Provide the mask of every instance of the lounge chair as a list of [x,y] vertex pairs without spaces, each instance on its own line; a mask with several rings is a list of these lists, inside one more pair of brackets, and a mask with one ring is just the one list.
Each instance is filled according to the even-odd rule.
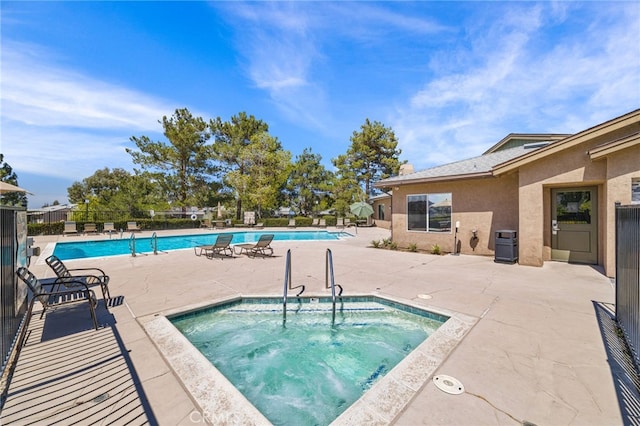
[[110,295],[108,287],[109,280],[109,276],[105,274],[103,270],[98,268],[80,268],[68,269],[62,261],[56,255],[51,255],[45,260],[55,273],[58,278],[57,282],[64,284],[67,287],[74,286],[74,282],[80,282],[85,286],[90,287],[100,285],[106,307],[110,299]]
[[[245,253],[250,257],[254,257],[258,254],[262,256],[272,256],[274,251],[270,245],[274,237],[274,234],[263,234],[255,244],[238,244],[234,246],[234,249],[239,247],[240,251],[236,254],[241,254]],[[266,252],[269,251],[269,254]]]
[[221,255],[233,257],[234,252],[230,244],[233,238],[233,234],[225,233],[227,234],[219,234],[216,241],[213,245],[209,245],[194,247],[194,251],[197,257],[203,254],[208,258],[212,258],[216,255]]
[[200,226],[202,228],[210,229],[213,227],[211,219],[208,219],[206,218],[201,221]]
[[327,224],[326,226],[326,220],[324,219],[320,219],[319,222],[318,226],[322,228],[326,228]]
[[336,221],[336,228],[341,229],[345,229],[344,218],[337,218]]
[[311,226],[315,226],[314,227],[319,225],[319,220],[318,218],[314,218],[312,221],[312,222]]
[[296,221],[293,217],[293,219],[289,219],[288,227],[293,228],[297,227],[296,226]]
[[[39,280],[27,268],[21,267],[17,269],[17,276],[26,284],[33,295],[34,299],[37,299],[41,303],[43,308],[40,316],[41,320],[48,309],[54,309],[62,305],[74,303],[87,302],[89,306],[90,312],[94,327],[97,331],[98,327],[95,309],[97,302],[94,292],[88,288],[86,284],[80,281],[68,281],[61,283],[57,280],[51,281],[46,283]],[[58,286],[58,290],[53,289]],[[51,287],[47,290],[45,287]]]
[[91,233],[96,234],[97,234],[97,228],[95,223],[86,223],[84,226],[84,233],[87,234]]
[[127,231],[130,232],[140,232],[141,230],[141,229],[134,220],[129,222],[127,222]]
[[77,226],[75,221],[65,221],[64,224],[64,228],[63,235],[72,234],[78,234]]
[[103,232],[105,233],[109,233],[109,234],[113,232],[113,233],[117,232],[116,230],[113,222],[106,222],[104,223]]

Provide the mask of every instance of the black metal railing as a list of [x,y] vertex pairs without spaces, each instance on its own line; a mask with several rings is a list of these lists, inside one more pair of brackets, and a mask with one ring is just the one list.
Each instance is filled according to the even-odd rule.
[[26,310],[26,291],[19,291],[15,272],[18,266],[26,266],[26,211],[22,208],[0,206],[0,230],[1,234],[0,267],[0,354],[2,358],[2,372],[4,373],[17,337],[17,333]]
[[616,232],[616,317],[619,326],[623,331],[636,365],[640,365],[640,205],[633,205],[625,206],[617,205],[615,210]]

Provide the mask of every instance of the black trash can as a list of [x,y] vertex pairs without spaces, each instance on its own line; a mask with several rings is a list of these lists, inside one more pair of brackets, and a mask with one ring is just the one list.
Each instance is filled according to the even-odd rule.
[[517,231],[513,230],[499,230],[495,232],[495,262],[506,263],[516,263],[518,259],[518,250]]

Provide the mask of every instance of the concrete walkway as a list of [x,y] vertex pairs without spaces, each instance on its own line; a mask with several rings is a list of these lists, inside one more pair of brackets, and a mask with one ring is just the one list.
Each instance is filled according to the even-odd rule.
[[[593,267],[550,262],[539,268],[494,263],[492,257],[437,255],[373,249],[370,241],[388,237],[388,230],[361,227],[355,237],[333,242],[273,242],[276,256],[269,258],[210,259],[195,256],[192,249],[147,256],[124,256],[66,262],[71,267],[99,266],[111,276],[110,290],[115,302],[108,312],[100,305],[100,321],[105,327],[93,332],[86,310],[70,314],[61,310],[31,324],[34,329],[19,361],[0,424],[25,424],[40,419],[41,424],[78,421],[82,424],[139,424],[188,425],[205,423],[201,412],[145,332],[138,319],[229,296],[241,294],[281,295],[284,275],[284,256],[288,248],[292,251],[293,283],[306,285],[306,293],[325,294],[325,248],[332,248],[336,281],[345,288],[345,294],[377,292],[436,309],[458,312],[478,319],[475,325],[434,373],[452,376],[463,382],[466,391],[460,395],[444,394],[430,380],[393,422],[400,425],[485,425],[530,423],[540,425],[618,425],[638,422],[636,379],[615,355],[622,351],[611,317],[614,289],[609,278]],[[58,365],[51,354],[62,350],[64,360],[73,360],[78,369],[61,374],[54,369],[49,376],[32,377],[46,365]],[[53,276],[43,259],[33,258],[30,269],[41,278]],[[57,237],[36,237],[36,245],[43,248]],[[62,242],[91,237],[59,237]],[[35,363],[32,354],[48,354]],[[86,384],[69,390],[74,380]],[[95,349],[84,355],[82,347]],[[78,350],[64,355],[75,344]],[[56,399],[59,392],[67,394],[63,399]]]

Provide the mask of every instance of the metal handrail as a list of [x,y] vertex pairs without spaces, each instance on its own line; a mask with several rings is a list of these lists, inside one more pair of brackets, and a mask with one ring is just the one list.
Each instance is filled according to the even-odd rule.
[[153,232],[150,243],[153,251],[154,255],[157,255],[158,250],[157,249],[157,233],[155,232]]
[[129,246],[132,256],[133,257],[137,256],[136,255],[136,251],[135,234],[132,232],[130,237]]
[[305,290],[305,285],[300,285],[293,287],[292,286],[291,258],[291,249],[288,249],[286,255],[285,269],[285,273],[283,289],[283,326],[286,321],[286,307],[288,294],[288,290],[292,290],[296,288],[301,288],[300,292],[296,294],[296,297],[300,296]]
[[331,289],[332,305],[332,323],[335,322],[336,306],[336,298],[335,287],[338,286],[340,290],[338,296],[341,297],[343,290],[342,286],[335,283],[332,253],[330,249],[327,249],[326,254],[325,282],[325,287]]

